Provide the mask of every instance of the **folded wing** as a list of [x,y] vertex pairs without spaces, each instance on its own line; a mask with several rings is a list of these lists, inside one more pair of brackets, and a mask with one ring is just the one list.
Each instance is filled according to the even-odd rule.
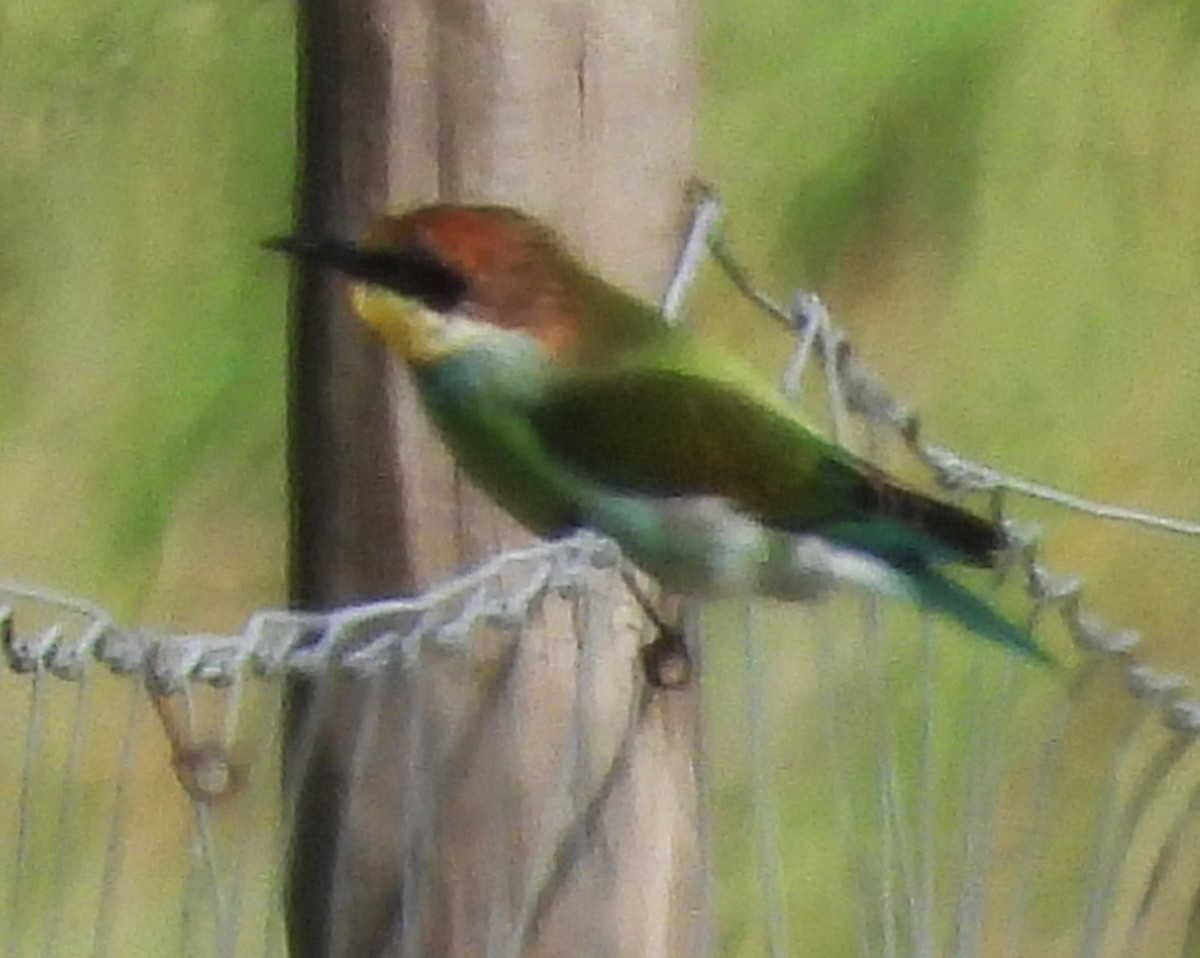
[[990,566],[1004,539],[994,523],[909,488],[808,428],[782,404],[714,377],[691,373],[680,365],[639,363],[571,377],[544,396],[533,414],[534,428],[551,454],[605,484],[634,493],[657,496],[718,495],[769,526],[795,532],[812,532],[873,554],[900,567],[914,569],[933,562],[956,560]]

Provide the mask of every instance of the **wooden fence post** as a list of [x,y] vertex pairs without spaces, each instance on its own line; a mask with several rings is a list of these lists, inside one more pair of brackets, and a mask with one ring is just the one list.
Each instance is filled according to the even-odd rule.
[[[479,699],[432,674],[422,689],[396,671],[377,678],[293,683],[289,696],[289,781],[299,792],[288,892],[289,940],[292,958],[511,954],[692,957],[704,953],[708,926],[697,776],[697,690],[648,695],[625,751],[619,743],[644,690],[636,678],[636,630],[630,627],[588,665],[592,689],[609,689],[588,706],[586,740],[604,786],[574,866],[532,916],[512,888],[536,874],[528,835],[578,827],[579,810],[557,808],[545,768],[564,747],[579,689],[578,644],[567,620],[525,634],[499,701]],[[684,221],[683,184],[690,173],[694,90],[689,10],[673,0],[300,0],[300,170],[298,230],[309,236],[354,236],[378,210],[441,199],[515,204],[554,223],[580,253],[613,279],[653,300],[663,289]],[[424,589],[526,536],[461,477],[422,417],[406,378],[348,313],[337,278],[307,273],[296,282],[291,390],[292,590],[297,605],[318,608]],[[480,742],[453,777],[455,794],[438,795],[438,837],[422,835],[418,796],[428,786],[399,755],[454,739],[449,715],[481,710]],[[419,843],[431,842],[418,891],[410,867]],[[303,727],[319,731],[302,764],[295,750]],[[485,835],[478,824],[484,812],[494,827]]]

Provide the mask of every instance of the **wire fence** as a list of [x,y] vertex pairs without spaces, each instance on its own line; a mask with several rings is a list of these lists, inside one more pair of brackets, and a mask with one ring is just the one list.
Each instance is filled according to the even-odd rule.
[[[997,600],[1023,601],[1032,627],[1070,664],[1053,675],[995,651],[940,641],[943,625],[879,597],[850,595],[809,606],[732,605],[705,618],[704,686],[709,705],[703,763],[713,821],[714,917],[708,952],[718,955],[1003,956],[1170,956],[1200,954],[1200,760],[1194,755],[1200,712],[1187,680],[1146,664],[1136,632],[1106,628],[1082,605],[1080,580],[1045,568],[1034,531],[1008,518],[1012,497],[1036,497],[1102,519],[1138,523],[1160,531],[1200,536],[1200,526],[1081,499],[971,462],[924,440],[917,415],[886,393],[812,294],[800,293],[784,308],[756,290],[717,233],[716,202],[706,198],[664,309],[674,316],[711,234],[711,252],[745,295],[796,333],[782,388],[796,398],[810,369],[822,372],[834,434],[845,440],[853,423],[900,440],[949,494],[983,496],[1010,531],[1011,549],[994,586]],[[507,700],[532,694],[517,679],[531,631],[574,635],[569,665],[575,718],[538,762],[539,825],[520,837],[517,867],[505,808],[480,806],[475,817],[498,862],[483,911],[488,955],[529,954],[575,878],[620,776],[631,774],[630,735],[655,697],[672,694],[643,684],[616,740],[596,740],[588,711],[609,692],[589,669],[593,648],[626,634],[633,682],[643,622],[629,622],[621,555],[614,545],[589,533],[507,554],[420,597],[315,613],[257,611],[237,635],[166,634],[119,625],[102,609],[68,596],[0,582],[0,637],[8,669],[0,678],[0,762],[20,779],[0,833],[0,955],[268,955],[285,953],[284,891],[298,785],[320,733],[316,717],[282,767],[280,705],[287,680],[306,679],[319,690],[356,681],[368,716],[347,748],[365,757],[394,715],[386,707],[396,688],[457,701],[438,728],[406,724],[396,762],[407,769],[403,853],[392,865],[413,905],[386,954],[429,953],[420,904],[443,894],[432,859],[447,842],[445,805],[475,771],[464,755],[490,751],[514,768],[534,764],[521,742],[495,738],[493,719]],[[330,956],[363,954],[349,921],[329,941]],[[341,906],[352,915],[353,863],[346,863]],[[831,571],[819,549],[810,558],[817,576]],[[372,795],[366,764],[356,785]]]

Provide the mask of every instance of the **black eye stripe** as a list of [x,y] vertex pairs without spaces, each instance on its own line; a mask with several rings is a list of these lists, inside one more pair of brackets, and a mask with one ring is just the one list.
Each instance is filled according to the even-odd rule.
[[285,253],[309,262],[337,270],[348,276],[393,290],[404,296],[416,299],[435,311],[446,312],[460,305],[467,296],[468,286],[466,279],[419,243],[410,242],[396,249],[373,248],[337,241],[312,241],[294,237],[277,237],[263,242],[265,248]]
[[460,274],[448,267],[422,247],[413,245],[395,251],[362,249],[356,251],[354,268],[350,272],[362,279],[393,290],[403,295],[414,298],[436,311],[449,311],[461,303],[467,292],[467,283]]

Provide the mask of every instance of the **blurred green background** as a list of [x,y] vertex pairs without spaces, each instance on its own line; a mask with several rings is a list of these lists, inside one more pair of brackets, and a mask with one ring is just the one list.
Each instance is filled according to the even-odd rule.
[[293,136],[292,11],[287,3],[176,3],[134,0],[117,4],[62,2],[5,4],[0,14],[0,337],[4,346],[0,390],[0,566],[11,576],[101,600],[126,620],[199,628],[235,625],[254,606],[277,601],[282,593],[284,277],[255,242],[289,222]]
[[[928,438],[998,467],[1087,495],[1178,516],[1200,518],[1200,202],[1200,4],[1194,0],[912,0],[884,3],[856,0],[706,0],[701,34],[701,171],[720,187],[729,210],[728,237],[764,285],[782,297],[795,285],[821,290],[864,359],[922,413]],[[0,574],[97,600],[128,621],[196,630],[237,628],[251,609],[280,603],[284,592],[284,269],[254,244],[291,221],[293,64],[292,7],[282,0],[204,2],[21,0],[0,6]],[[1043,521],[1052,564],[1087,577],[1089,602],[1109,621],[1142,629],[1154,662],[1200,675],[1193,625],[1200,613],[1200,544],[1016,502],[1014,511]],[[714,277],[702,286],[698,325],[773,369],[782,343]]]
[[[1026,3],[1009,0],[799,4],[769,0],[748,10],[734,3],[707,3],[702,120],[704,169],[720,184],[731,211],[730,231],[742,257],[781,294],[797,283],[820,290],[863,357],[891,389],[922,413],[927,438],[992,465],[1091,497],[1185,517],[1200,518],[1200,428],[1200,5],[1192,0],[1129,0]],[[1143,629],[1163,658],[1196,663],[1188,626],[1200,610],[1200,596],[1187,586],[1200,571],[1197,542],[1013,504],[1051,526],[1045,551],[1056,567],[1086,576],[1090,600],[1109,620]],[[716,332],[746,350],[745,328],[726,324]]]

